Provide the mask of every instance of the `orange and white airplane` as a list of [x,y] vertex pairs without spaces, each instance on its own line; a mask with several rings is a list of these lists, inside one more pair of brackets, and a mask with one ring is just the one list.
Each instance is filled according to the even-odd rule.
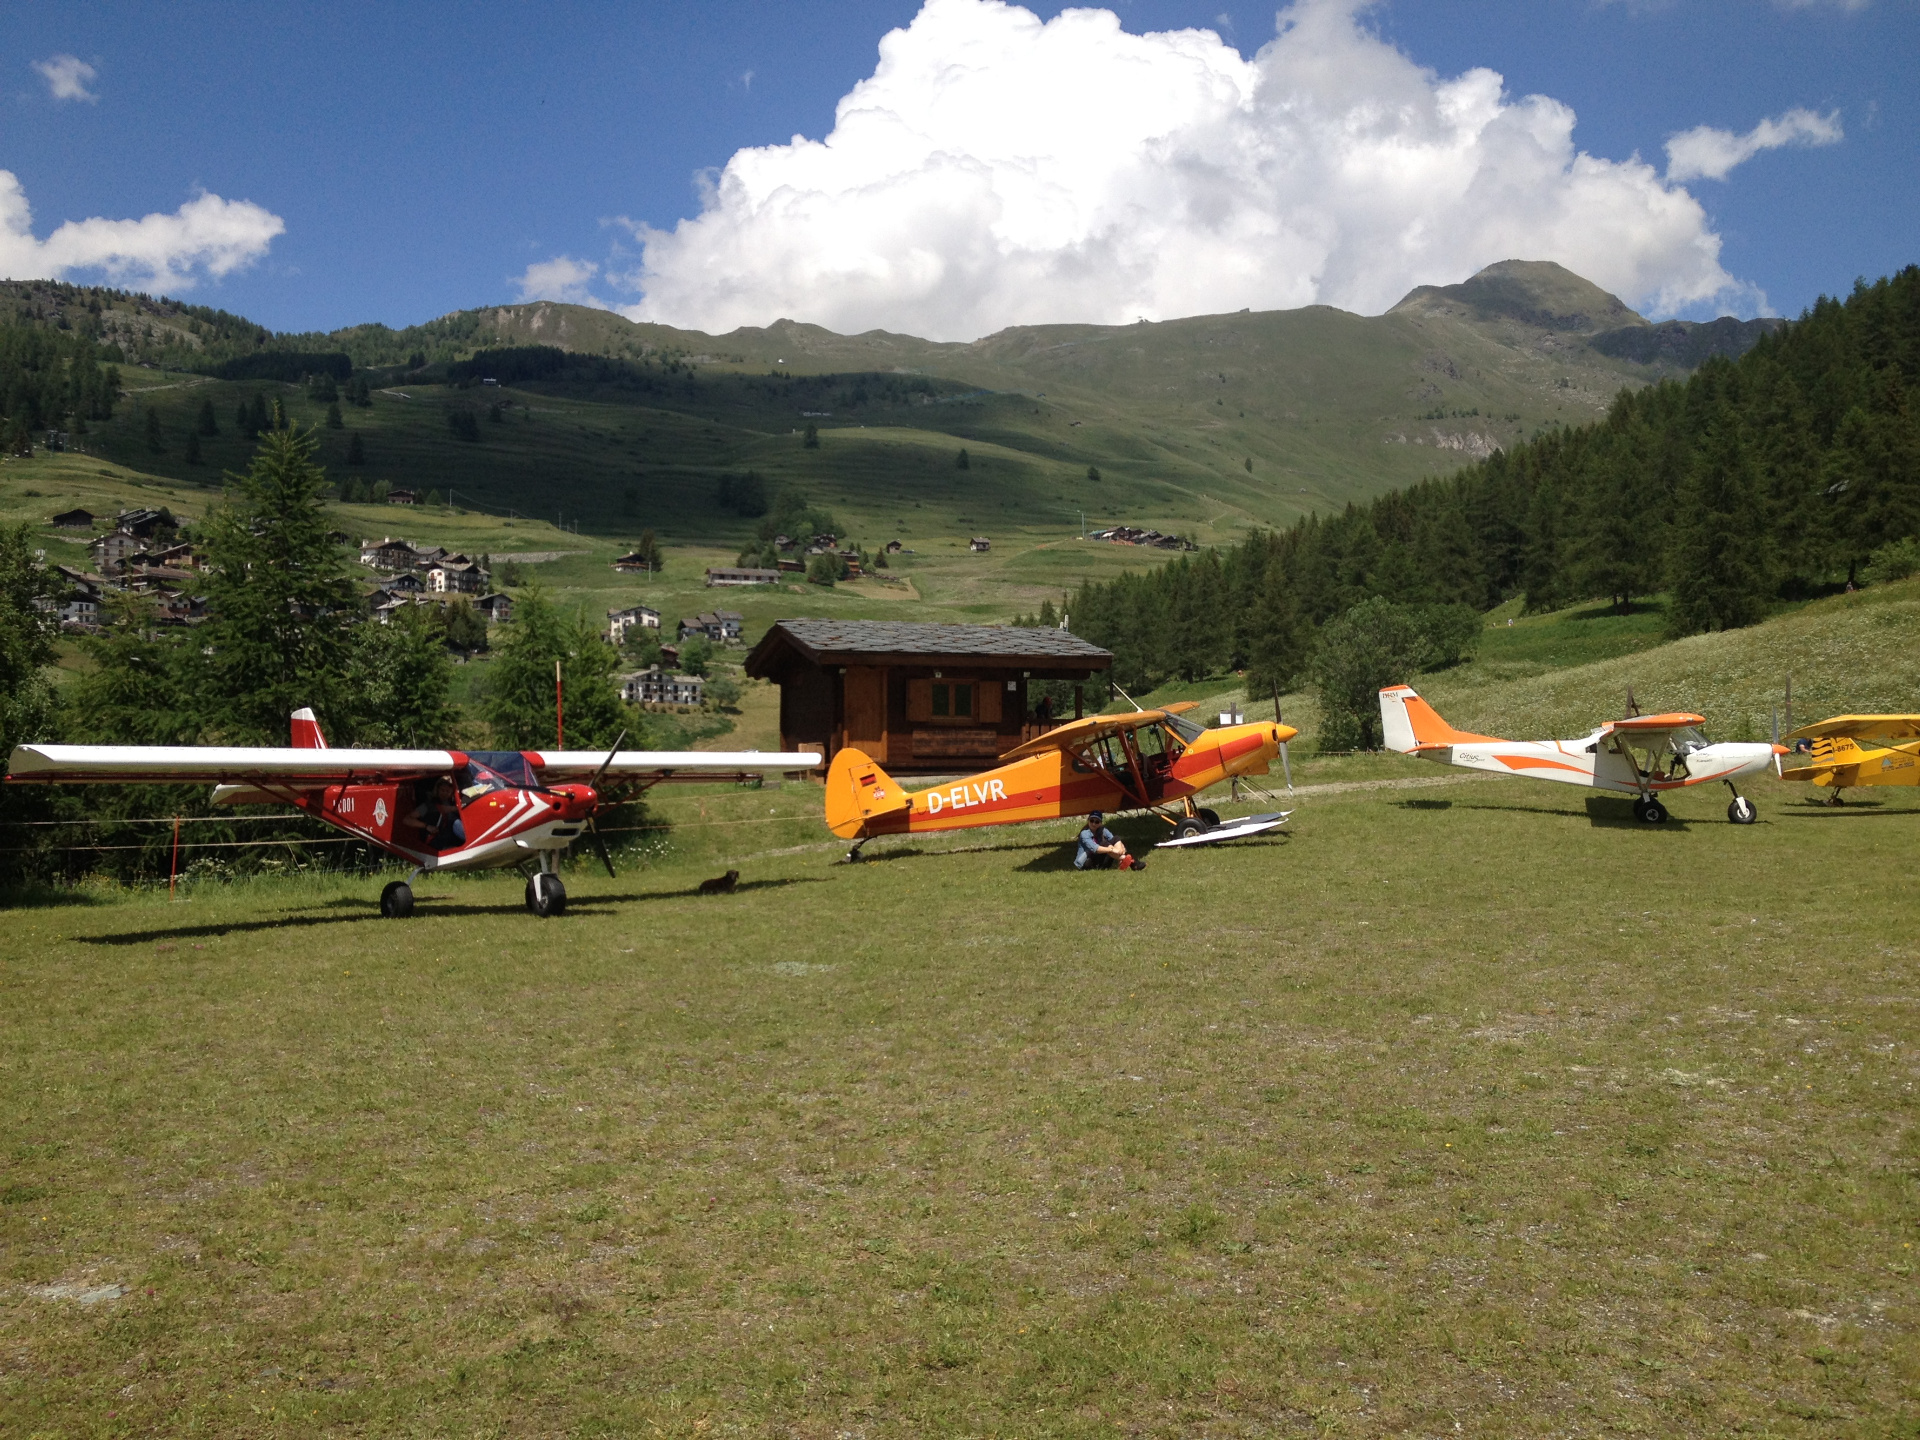
[[857,860],[862,846],[877,836],[952,830],[1138,809],[1156,811],[1177,804],[1180,813],[1161,815],[1173,829],[1173,843],[1199,843],[1256,834],[1284,823],[1287,811],[1222,824],[1216,814],[1196,807],[1192,797],[1231,777],[1269,774],[1269,763],[1298,732],[1279,722],[1240,724],[1210,730],[1182,716],[1194,702],[1181,702],[1161,708],[1073,720],[1003,753],[1001,767],[953,783],[910,793],[861,750],[847,746],[834,755],[826,783],[826,822],[836,836],[856,841],[848,857]]
[[1733,782],[1763,770],[1784,748],[1775,744],[1734,742],[1709,743],[1699,729],[1705,718],[1685,712],[1627,718],[1605,723],[1583,738],[1554,741],[1519,742],[1454,730],[1409,686],[1391,686],[1378,692],[1386,748],[1423,759],[1492,773],[1525,776],[1635,795],[1634,815],[1645,823],[1661,824],[1670,817],[1659,794],[1721,780],[1734,792],[1727,819],[1737,824],[1753,824],[1758,811]]

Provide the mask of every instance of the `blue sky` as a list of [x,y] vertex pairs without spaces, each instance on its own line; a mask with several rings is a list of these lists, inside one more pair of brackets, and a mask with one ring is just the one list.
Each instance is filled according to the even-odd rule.
[[[1555,186],[1498,169],[1509,161],[1469,157],[1458,194],[1361,192],[1321,210],[1319,198],[1277,179],[1256,121],[1220,142],[1207,115],[1182,121],[1206,165],[1246,165],[1221,191],[1182,190],[1169,204],[1198,216],[1171,228],[1137,219],[1190,170],[1164,167],[1148,143],[1097,194],[1029,198],[1017,254],[980,253],[1005,218],[1006,145],[971,168],[929,169],[899,136],[917,125],[912,90],[963,29],[977,68],[942,119],[939,166],[972,147],[974,119],[1033,102],[1022,46],[1049,44],[1055,74],[1146,64],[1174,51],[1130,48],[1096,26],[1013,27],[970,0],[948,0],[944,28],[917,24],[893,79],[870,92],[899,111],[863,152],[850,140],[807,208],[770,212],[770,197],[815,183],[822,152],[770,151],[726,203],[705,198],[698,177],[717,175],[742,148],[822,140],[835,126],[835,105],[874,71],[885,33],[915,23],[920,4],[0,6],[0,171],[11,172],[32,217],[0,264],[98,280],[118,233],[62,223],[173,213],[203,192],[251,207],[195,215],[212,230],[171,258],[172,289],[280,329],[332,328],[366,319],[400,325],[526,293],[558,294],[708,327],[791,314],[846,329],[872,324],[958,338],[1021,319],[1111,319],[1315,300],[1377,311],[1408,281],[1452,281],[1505,244],[1578,256],[1592,217],[1620,205],[1568,183],[1536,212],[1528,196]],[[1594,264],[1641,246],[1615,270],[1643,308],[1695,315],[1764,308],[1795,314],[1819,295],[1920,260],[1920,8],[1910,0],[1773,5],[1766,0],[1387,2],[1292,32],[1295,80],[1319,63],[1346,71],[1327,104],[1365,109],[1371,84],[1405,98],[1407,78],[1380,63],[1380,40],[1444,84],[1484,66],[1504,79],[1504,120],[1519,131],[1536,124],[1522,97],[1544,95],[1577,115],[1571,142],[1648,207],[1645,226],[1599,240]],[[1238,52],[1196,54],[1216,78],[1276,36],[1274,9],[1176,1],[1114,3],[1121,28],[1132,36],[1203,26]],[[1671,179],[1665,146],[1676,133],[1713,126],[1722,147],[1798,111],[1792,143],[1760,149],[1714,178]],[[1077,164],[1073,114],[1033,120],[1065,175]],[[923,215],[928,174],[992,211]],[[1513,206],[1505,229],[1474,230],[1463,219],[1490,192]],[[163,226],[142,233],[126,283],[174,241]],[[1198,102],[1174,80],[1153,103],[1186,117]],[[1266,197],[1246,216],[1221,215],[1250,188]],[[1320,174],[1351,172],[1355,157],[1315,157]],[[933,279],[901,278],[930,252]],[[1717,237],[1716,270],[1697,253]]]

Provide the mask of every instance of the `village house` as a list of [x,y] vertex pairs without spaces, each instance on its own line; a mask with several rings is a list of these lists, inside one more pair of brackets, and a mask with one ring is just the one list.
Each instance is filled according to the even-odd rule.
[[486,589],[490,576],[476,564],[471,562],[463,564],[441,563],[426,572],[428,592],[438,594],[482,594]]
[[617,646],[623,643],[629,631],[635,627],[661,629],[661,614],[656,610],[643,604],[608,612],[608,639]]
[[990,540],[986,537],[975,536],[969,542],[969,551],[976,553],[984,553],[990,551]]
[[414,568],[421,570],[429,569],[436,565],[449,561],[464,563],[466,557],[452,557],[444,548],[435,546],[423,549],[415,547]]
[[390,489],[386,497],[386,503],[394,505],[406,505],[411,506],[419,503],[419,497],[416,491],[409,489]]
[[120,512],[116,522],[116,529],[123,530],[144,540],[150,539],[160,532],[177,528],[171,516],[162,510],[147,508],[136,508]]
[[781,749],[818,748],[828,761],[843,746],[855,746],[898,774],[967,774],[992,766],[1003,752],[1040,733],[1051,722],[1029,717],[1028,684],[1035,680],[1073,681],[1076,717],[1082,712],[1082,686],[1096,684],[1095,708],[1107,698],[1104,676],[1114,662],[1112,654],[1063,630],[912,622],[799,619],[776,621],[745,661],[746,674],[779,684]]
[[780,571],[760,568],[732,567],[711,567],[705,571],[705,583],[709,586],[747,586],[778,583]]
[[782,557],[776,560],[778,573],[795,573],[804,574],[806,567],[805,563],[798,559]]
[[146,558],[151,563],[178,569],[194,569],[199,567],[200,559],[189,543],[179,543],[149,553]]
[[621,697],[630,703],[696,706],[702,702],[704,683],[700,677],[670,673],[655,665],[646,670],[631,673],[622,678]]
[[616,558],[612,563],[614,569],[621,573],[651,573],[654,567],[643,553],[636,551]]
[[676,639],[683,642],[692,635],[701,635],[716,644],[735,643],[741,638],[744,621],[743,616],[735,611],[714,611],[680,619]]
[[110,575],[122,568],[127,560],[143,551],[144,543],[141,538],[124,529],[117,529],[96,539],[90,546],[95,568],[100,573]]
[[501,593],[491,593],[483,596],[475,602],[475,607],[490,623],[503,623],[511,618],[512,602],[509,596]]
[[363,540],[361,549],[360,562],[372,568],[391,571],[407,571],[413,567],[418,554],[409,543],[401,539],[388,537],[376,542]]
[[83,509],[74,509],[51,517],[51,524],[59,529],[92,530],[95,518],[92,513]]
[[885,553],[890,555],[902,553],[904,549],[903,542],[896,539],[887,542],[884,547]]
[[410,571],[404,571],[382,582],[378,588],[383,591],[395,593],[422,594],[427,591],[427,581],[420,576]]

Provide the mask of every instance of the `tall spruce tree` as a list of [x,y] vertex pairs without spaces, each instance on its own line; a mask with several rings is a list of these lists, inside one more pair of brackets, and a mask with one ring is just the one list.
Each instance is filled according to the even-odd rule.
[[1671,598],[1668,627],[1675,636],[1751,625],[1763,617],[1772,593],[1771,538],[1767,532],[1756,472],[1733,417],[1725,417],[1712,423],[1680,494],[1668,558]]
[[432,605],[410,605],[393,612],[387,624],[364,623],[355,631],[347,673],[358,702],[354,743],[373,747],[438,748],[448,745],[458,716],[451,697],[453,666],[447,650],[447,635]]
[[219,430],[212,400],[210,398],[203,401],[199,414],[197,428],[200,435],[210,437],[218,435]]
[[569,749],[611,744],[620,729],[632,723],[630,713],[620,698],[615,680],[620,655],[581,611],[562,613],[536,584],[517,595],[511,619],[495,629],[493,649],[496,657],[489,665],[481,707],[498,743],[512,748],[545,748],[557,744],[555,662],[561,662],[564,684],[565,741]]
[[208,622],[200,633],[207,648],[196,693],[209,729],[228,743],[285,744],[292,710],[311,705],[331,730],[354,733],[358,707],[348,671],[360,610],[345,556],[329,537],[324,501],[328,488],[324,471],[312,461],[317,445],[311,433],[277,430],[264,434],[247,473],[228,475],[229,499],[210,511],[201,529],[207,555]]

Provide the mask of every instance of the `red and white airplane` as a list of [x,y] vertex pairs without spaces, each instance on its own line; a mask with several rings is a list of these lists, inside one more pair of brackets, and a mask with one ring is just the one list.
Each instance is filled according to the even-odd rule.
[[658,783],[726,780],[815,769],[822,759],[813,753],[592,751],[475,751],[329,748],[310,708],[293,714],[291,748],[22,745],[12,750],[7,784],[132,783],[213,784],[215,804],[286,804],[405,860],[414,867],[406,880],[389,883],[381,893],[381,914],[398,919],[413,909],[412,882],[424,873],[538,865],[527,881],[526,905],[539,916],[557,915],[566,907],[566,892],[556,871],[557,859],[585,832],[610,874],[614,870],[593,821],[606,799],[597,787],[613,779],[625,799]]
[[1526,776],[1635,795],[1634,815],[1642,822],[1660,824],[1670,817],[1658,794],[1716,781],[1725,782],[1734,797],[1726,813],[1734,824],[1752,824],[1757,818],[1757,808],[1735,787],[1734,780],[1758,773],[1786,751],[1778,744],[1743,742],[1709,743],[1699,729],[1705,718],[1689,713],[1637,716],[1606,723],[1582,738],[1557,741],[1512,741],[1455,730],[1409,686],[1391,686],[1379,691],[1384,743],[1391,750],[1432,761],[1499,774]]

